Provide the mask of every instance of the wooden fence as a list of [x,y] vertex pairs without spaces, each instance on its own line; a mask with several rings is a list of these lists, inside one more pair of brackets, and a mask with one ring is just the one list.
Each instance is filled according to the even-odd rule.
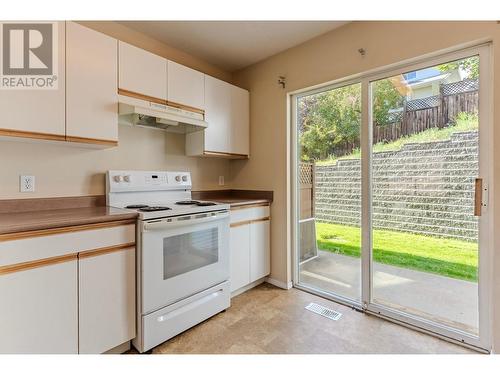
[[478,107],[479,103],[478,96],[478,90],[473,91],[464,92],[448,95],[440,95],[433,97],[438,105],[430,107],[410,110],[406,108],[412,108],[409,101],[404,107],[400,121],[385,125],[373,126],[373,143],[394,141],[402,137],[418,133],[431,128],[440,128],[448,126],[456,117],[460,112],[478,113]]
[[[395,111],[392,115],[394,122],[383,125],[377,125],[373,126],[373,143],[394,141],[402,137],[418,133],[431,128],[442,128],[447,126],[454,121],[457,115],[462,112],[474,113],[478,113],[479,99],[478,91],[479,85],[477,79],[469,79],[453,83],[440,85],[439,95],[408,101],[405,102],[403,107],[400,112]],[[359,147],[359,139],[353,142],[346,142],[336,145],[333,152],[337,157],[349,154],[355,149]]]
[[315,213],[314,203],[315,189],[315,163],[305,163],[303,162],[299,164],[299,169],[298,173],[300,189],[300,218],[301,220],[310,218],[314,217]]

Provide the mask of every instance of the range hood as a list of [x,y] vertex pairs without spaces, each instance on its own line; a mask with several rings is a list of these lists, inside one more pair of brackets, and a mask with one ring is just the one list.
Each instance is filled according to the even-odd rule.
[[122,95],[118,95],[119,107],[119,123],[122,124],[154,128],[179,133],[188,133],[202,130],[209,125],[204,120],[204,115],[201,113],[157,103]]

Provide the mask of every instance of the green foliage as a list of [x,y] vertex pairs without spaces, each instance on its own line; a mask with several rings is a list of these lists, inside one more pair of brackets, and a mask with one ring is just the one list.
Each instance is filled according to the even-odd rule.
[[446,72],[455,70],[459,68],[463,70],[468,74],[467,78],[472,79],[477,79],[479,76],[479,56],[474,56],[469,58],[457,61],[439,65],[438,68],[441,72]]
[[[399,138],[398,140],[389,143],[381,142],[373,145],[373,152],[396,151],[401,149],[405,144],[409,143],[430,142],[450,139],[451,133],[469,131],[478,129],[478,115],[475,113],[461,112],[456,117],[454,121],[448,127],[442,128],[432,128],[419,133]],[[335,164],[339,158],[330,155],[324,159],[315,161],[317,165],[326,165]],[[358,147],[350,154],[342,156],[341,159],[347,159],[360,158],[360,151]]]
[[301,116],[302,131],[300,139],[300,143],[302,150],[303,160],[316,160],[325,158],[332,153],[335,147],[342,143],[353,142],[359,141],[360,126],[361,120],[361,88],[359,84],[339,88],[317,95],[313,98],[308,98],[307,102],[301,99],[302,103],[299,103],[299,116]]
[[390,110],[395,110],[404,106],[404,98],[398,90],[394,86],[393,82],[389,79],[385,79],[373,82],[372,86],[373,94],[373,108],[374,126],[382,126],[394,122],[391,118],[390,114]]
[[[300,141],[302,161],[320,160],[334,156],[337,150],[345,150],[348,145],[359,145],[359,141],[361,118],[361,84],[355,84],[331,90],[320,94],[307,96],[300,99],[298,103],[299,111],[299,122],[301,129]],[[375,125],[380,126],[392,122],[390,110],[401,108],[404,103],[404,99],[389,79],[373,82],[374,104],[374,115]],[[344,154],[340,152],[336,154]]]

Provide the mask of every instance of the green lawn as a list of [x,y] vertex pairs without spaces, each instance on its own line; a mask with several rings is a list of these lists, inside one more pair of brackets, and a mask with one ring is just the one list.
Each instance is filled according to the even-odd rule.
[[[449,277],[471,281],[477,281],[478,248],[476,243],[450,239],[446,239],[386,230],[377,230],[373,231],[373,258],[376,262],[438,274]],[[354,257],[360,257],[360,228],[342,225],[325,223],[316,223],[318,248],[324,250]]]

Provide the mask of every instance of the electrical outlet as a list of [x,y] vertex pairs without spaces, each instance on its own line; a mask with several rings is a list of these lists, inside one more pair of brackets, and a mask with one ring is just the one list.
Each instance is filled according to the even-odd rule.
[[24,175],[20,175],[20,192],[34,192],[35,190],[35,176]]
[[219,186],[224,186],[225,184],[224,180],[224,176],[222,175],[220,176],[219,177]]

